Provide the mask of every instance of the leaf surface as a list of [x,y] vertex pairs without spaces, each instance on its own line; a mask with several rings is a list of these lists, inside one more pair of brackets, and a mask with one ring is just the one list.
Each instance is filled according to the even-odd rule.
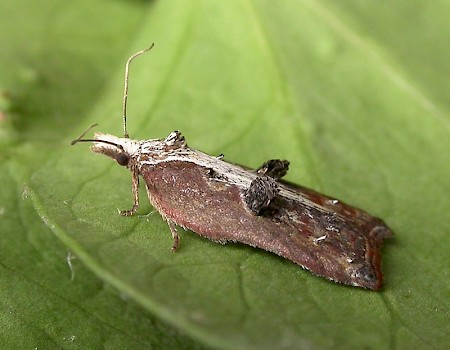
[[[84,97],[84,115],[75,114],[66,106],[63,122],[53,122],[47,133],[55,146],[46,151],[46,161],[35,169],[28,182],[29,192],[38,213],[61,241],[92,271],[156,315],[207,345],[223,348],[388,348],[444,348],[448,326],[448,217],[450,181],[449,101],[447,96],[450,55],[446,39],[450,33],[444,21],[449,5],[442,0],[430,4],[393,2],[386,8],[381,4],[323,1],[282,2],[262,1],[163,1],[141,8],[141,17],[125,53],[93,58],[93,72],[107,59],[110,71],[108,80],[94,79],[99,85],[90,86],[89,79],[82,80],[91,95],[65,88]],[[99,131],[120,135],[123,64],[127,56],[152,42],[157,44],[151,53],[136,60],[132,65],[129,98],[129,134],[134,138],[160,138],[175,130],[182,130],[190,146],[214,155],[224,153],[227,160],[255,167],[272,158],[284,158],[292,161],[288,179],[336,197],[384,218],[396,235],[383,249],[385,286],[380,294],[336,284],[317,277],[274,255],[238,244],[217,245],[188,232],[182,232],[180,250],[172,255],[170,231],[159,215],[143,200],[137,217],[124,218],[117,215],[117,208],[128,209],[132,202],[130,174],[109,160],[92,154],[84,146],[68,147],[68,143],[90,124],[100,123]],[[16,128],[21,136],[43,125],[33,120],[26,129]],[[68,55],[53,59],[63,67],[68,67]],[[421,4],[420,15],[412,11]]]

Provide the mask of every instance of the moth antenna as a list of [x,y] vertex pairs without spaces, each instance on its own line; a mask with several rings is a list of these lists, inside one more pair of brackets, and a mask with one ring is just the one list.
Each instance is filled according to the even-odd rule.
[[93,128],[97,126],[98,126],[97,122],[96,124],[94,124],[89,127],[76,139],[71,142],[71,145],[73,145],[81,141],[82,141],[82,139],[85,135],[88,132]]
[[113,142],[105,140],[97,139],[83,139],[84,135],[88,132],[94,127],[98,125],[99,124],[94,124],[89,127],[76,139],[72,141],[71,140],[71,145],[75,145],[76,143],[83,142],[95,142],[109,144],[114,146],[123,151],[124,150],[122,146]]
[[129,67],[132,60],[138,56],[150,50],[154,47],[154,43],[152,43],[149,47],[134,54],[128,59],[125,68],[125,74],[123,102],[123,122],[124,138],[129,138],[129,134],[128,134],[126,126],[127,110],[128,87],[129,75]]

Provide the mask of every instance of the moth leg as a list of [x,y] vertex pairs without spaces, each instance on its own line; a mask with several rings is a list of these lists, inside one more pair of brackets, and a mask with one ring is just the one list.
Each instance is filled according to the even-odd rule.
[[139,175],[137,169],[132,171],[132,190],[134,198],[134,203],[131,209],[129,210],[119,210],[120,215],[125,216],[130,216],[134,215],[137,210],[139,206]]
[[173,240],[173,244],[171,250],[173,252],[174,252],[178,249],[179,245],[179,241],[180,241],[176,226],[175,222],[171,221],[173,220],[168,219],[167,222],[172,234]]
[[272,200],[278,192],[278,185],[276,180],[269,176],[257,176],[251,183],[249,188],[244,191],[243,200],[249,210],[256,215],[260,213],[262,209],[267,208]]
[[281,178],[286,175],[287,172],[289,167],[289,161],[285,160],[273,159],[267,161],[260,167],[256,170],[256,173],[260,176],[267,176],[277,180]]

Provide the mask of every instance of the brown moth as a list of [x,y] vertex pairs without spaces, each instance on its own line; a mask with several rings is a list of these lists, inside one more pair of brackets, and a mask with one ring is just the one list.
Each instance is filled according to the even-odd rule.
[[180,246],[177,225],[190,230],[217,243],[239,242],[271,252],[290,260],[315,274],[340,283],[377,290],[381,288],[383,278],[381,268],[381,248],[384,238],[394,235],[382,220],[333,198],[326,196],[307,188],[280,180],[288,171],[289,161],[276,159],[270,160],[254,171],[244,167],[224,161],[222,156],[214,157],[189,147],[181,133],[176,130],[163,139],[135,140],[129,138],[126,128],[126,111],[129,65],[135,57],[151,49],[154,45],[131,56],[126,63],[123,108],[124,137],[120,138],[109,134],[96,133],[93,139],[82,139],[87,131],[72,143],[93,142],[92,151],[108,156],[131,171],[134,206],[129,210],[119,212],[125,216],[133,215],[139,207],[139,177],[144,179],[149,200],[153,206],[167,222],[173,237],[173,252]]

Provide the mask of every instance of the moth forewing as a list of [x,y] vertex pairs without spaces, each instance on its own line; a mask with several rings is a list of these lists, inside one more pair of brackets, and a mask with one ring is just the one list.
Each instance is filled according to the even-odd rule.
[[[391,236],[391,232],[382,221],[362,211],[310,190],[305,191],[303,187],[279,183],[279,192],[257,215],[246,207],[245,194],[245,185],[249,186],[255,177],[255,173],[234,165],[227,164],[228,173],[222,173],[224,167],[221,160],[207,155],[200,158],[197,153],[197,159],[184,156],[177,158],[171,155],[141,170],[153,204],[165,218],[202,236],[217,242],[224,243],[228,241],[243,243],[275,253],[296,263],[316,274],[338,282],[378,290],[382,282],[380,250],[383,238]],[[247,181],[238,181],[244,174],[248,175]]]

